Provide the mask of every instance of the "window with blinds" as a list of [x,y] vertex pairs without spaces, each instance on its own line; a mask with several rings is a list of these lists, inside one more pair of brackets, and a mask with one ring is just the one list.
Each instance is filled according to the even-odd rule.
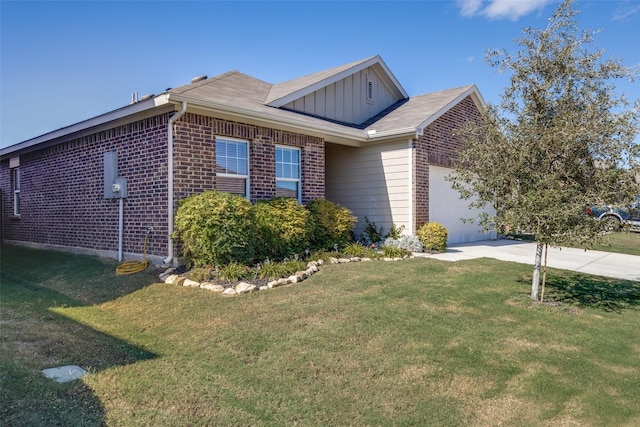
[[248,143],[245,141],[234,140],[216,137],[216,190],[239,195],[249,198],[249,180]]

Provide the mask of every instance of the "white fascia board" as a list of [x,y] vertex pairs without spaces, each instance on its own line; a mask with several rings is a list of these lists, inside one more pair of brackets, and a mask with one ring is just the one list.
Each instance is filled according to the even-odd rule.
[[226,118],[243,122],[295,132],[324,138],[328,142],[355,147],[360,147],[367,143],[387,142],[402,139],[416,137],[416,129],[412,127],[381,132],[374,132],[347,128],[341,130],[331,126],[326,126],[321,123],[313,124],[306,121],[297,120],[293,117],[283,117],[279,115],[266,113],[218,103],[208,100],[197,99],[178,94],[165,94],[168,103],[178,103],[187,102],[189,110],[215,114],[220,118]]
[[418,125],[416,129],[418,135],[422,135],[425,128],[435,121],[454,106],[468,96],[471,95],[474,102],[479,110],[483,109],[487,105],[478,90],[475,84],[461,94],[447,104],[434,114]]
[[379,59],[378,63],[383,69],[396,88],[401,94],[403,96],[403,100],[404,99],[410,98],[408,94],[402,86],[395,76],[387,66],[380,56],[375,57]]
[[0,158],[12,153],[24,151],[46,143],[62,139],[70,135],[78,138],[78,133],[115,121],[153,109],[167,104],[166,98],[162,96],[157,96],[147,100],[135,103],[112,111],[56,130],[28,140],[0,149]]
[[281,107],[306,95],[310,94],[320,89],[343,79],[374,65],[378,64],[384,71],[395,87],[396,90],[402,95],[405,100],[409,96],[404,89],[384,62],[379,55],[373,57],[341,72],[333,75],[325,79],[291,93],[285,96],[272,101],[267,105],[278,108]]
[[177,94],[166,94],[167,102],[176,103],[187,102],[189,110],[200,110],[204,112],[213,113],[217,115],[221,118],[229,118],[263,126],[303,133],[324,138],[328,141],[351,146],[359,146],[367,140],[366,133],[361,130],[345,128],[343,131],[329,126],[324,126],[320,123],[314,124],[301,120],[297,120],[293,117],[283,117],[279,115],[245,109],[241,107],[231,106],[227,104],[222,104],[209,100],[196,99]]

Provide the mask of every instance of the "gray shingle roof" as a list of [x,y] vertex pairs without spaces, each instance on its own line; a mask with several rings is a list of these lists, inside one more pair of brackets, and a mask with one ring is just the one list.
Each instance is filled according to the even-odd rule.
[[288,81],[272,85],[268,95],[263,102],[266,104],[270,104],[279,99],[301,90],[322,82],[342,73],[350,69],[355,68],[362,64],[378,57],[372,57],[339,66]]
[[[237,71],[232,71],[194,83],[169,90],[168,92],[187,96],[191,99],[242,108],[248,111],[285,118],[292,118],[301,123],[313,124],[337,130],[354,129],[351,125],[278,108],[267,105],[270,101],[300,90],[354,68],[377,57],[373,57],[357,61],[297,79],[278,84],[271,84]],[[365,131],[389,132],[411,128],[417,129],[436,115],[442,114],[449,104],[459,102],[461,96],[465,96],[474,91],[474,84],[412,97],[401,101],[368,121],[365,125],[358,128]]]
[[266,96],[273,85],[235,70],[194,83],[171,89],[167,92],[178,94],[185,95],[195,99],[208,100],[215,100],[219,102],[225,101],[235,105],[239,104],[262,105]]
[[389,135],[406,133],[412,129],[418,131],[467,95],[474,94],[479,102],[483,102],[479,93],[473,85],[412,97],[401,101],[359,126],[341,123],[267,105],[287,96],[314,89],[315,85],[330,84],[333,80],[342,78],[352,70],[356,71],[370,65],[381,67],[401,94],[407,95],[378,55],[275,85],[236,71],[232,71],[213,77],[172,89],[154,98],[123,107],[95,117],[1,149],[0,154],[3,158],[16,152],[28,150],[66,140],[110,121],[123,119],[158,107],[165,108],[171,96],[187,98],[192,105],[207,108],[214,106],[219,111],[229,108],[239,117],[256,115],[266,122],[282,122],[295,129],[312,129],[319,134],[334,135],[326,141],[335,142],[331,139],[341,138],[344,143],[363,141],[375,130],[378,135],[385,133]]
[[368,124],[365,130],[376,130],[376,132],[389,131],[396,129],[413,128],[417,128],[437,114],[441,114],[444,108],[474,88],[474,85],[465,86],[421,95],[409,98],[409,100],[390,111],[372,123]]

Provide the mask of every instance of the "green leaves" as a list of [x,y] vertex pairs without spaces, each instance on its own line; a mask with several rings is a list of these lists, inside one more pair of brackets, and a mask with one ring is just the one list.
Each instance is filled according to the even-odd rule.
[[575,18],[577,13],[572,7],[572,1],[565,1],[555,12],[545,29],[524,29],[524,37],[518,40],[521,49],[513,55],[501,49],[487,53],[486,60],[500,71],[511,72],[510,85],[505,88],[500,105],[489,105],[480,124],[470,123],[458,131],[465,144],[456,168],[457,175],[451,178],[453,185],[466,198],[476,196],[475,206],[492,203],[498,214],[481,220],[486,224],[495,224],[499,232],[527,232],[535,234],[537,240],[554,246],[569,242],[586,242],[597,238],[598,230],[586,214],[588,206],[613,199],[629,200],[640,191],[640,186],[633,181],[640,162],[640,149],[634,140],[639,128],[638,110],[630,109],[625,97],[616,95],[612,80],[636,76],[637,72],[622,65],[619,60],[603,59],[603,51],[593,47],[593,32],[579,30]]
[[253,258],[254,253],[251,239],[253,227],[250,216],[252,205],[247,199],[229,194],[215,191],[211,191],[200,194],[194,195],[182,200],[176,214],[174,238],[179,238],[182,243],[184,254],[191,259],[195,266],[216,265],[223,265],[235,261],[246,263],[250,262]]
[[332,247],[336,243],[341,246],[349,240],[351,231],[356,219],[348,209],[324,199],[315,200],[307,207],[300,205],[296,199],[288,198],[276,198],[265,201],[259,201],[254,205],[243,197],[215,191],[210,191],[200,194],[196,194],[182,200],[176,214],[174,238],[181,240],[183,252],[193,266],[197,267],[226,265],[234,261],[244,265],[267,258],[275,260],[304,254],[307,249]]

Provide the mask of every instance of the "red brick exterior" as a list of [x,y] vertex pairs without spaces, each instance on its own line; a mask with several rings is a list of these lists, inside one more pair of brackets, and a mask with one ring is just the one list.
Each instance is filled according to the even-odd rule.
[[[118,251],[118,199],[103,199],[103,154],[115,150],[118,154],[120,176],[127,178],[128,196],[124,201],[124,229],[123,252],[142,254],[146,227],[152,227],[147,249],[148,254],[165,257],[167,253],[167,156],[167,124],[171,113],[166,113],[25,154],[20,155],[21,195],[21,217],[13,217],[13,197],[10,179],[9,158],[0,162],[0,187],[2,191],[2,216],[4,239],[101,251]],[[275,144],[300,147],[302,156],[302,198],[304,203],[324,195],[324,139],[188,113],[174,124],[174,186],[175,208],[179,200],[192,194],[215,188],[215,135],[249,140],[250,154],[251,201],[273,197],[275,193]]]
[[119,175],[127,178],[129,196],[124,202],[124,231],[123,252],[143,253],[144,232],[147,226],[153,227],[153,234],[149,242],[148,253],[159,254],[165,251],[167,228],[166,224],[167,210],[166,200],[167,182],[167,113],[28,153],[20,155],[21,199],[21,217],[13,217],[13,198],[11,194],[9,160],[3,160],[0,166],[0,181],[2,186],[4,239],[51,245],[85,248],[96,250],[118,251],[118,223],[119,201],[114,199],[104,199],[103,170],[103,153],[117,150],[119,157]]
[[[148,254],[163,257],[167,255],[167,145],[167,124],[172,112],[168,112],[20,155],[21,195],[21,217],[13,217],[13,198],[8,157],[0,162],[0,184],[2,191],[2,217],[4,238],[10,240],[83,248],[99,251],[117,251],[118,237],[118,199],[103,199],[103,153],[116,150],[119,157],[119,175],[127,178],[129,195],[124,202],[124,230],[123,251],[140,255],[147,226],[153,229],[147,248]],[[206,116],[187,113],[174,124],[174,210],[180,200],[190,195],[216,188],[215,163],[215,136],[228,137],[249,141],[250,200],[254,201],[275,196],[275,145],[282,145],[300,148],[302,168],[302,203],[325,196],[325,143],[322,138]],[[479,120],[479,112],[471,97],[467,97],[428,126],[413,145],[413,216],[416,229],[429,220],[429,165],[451,167],[463,143],[452,132],[469,120]]]
[[250,200],[254,201],[262,199],[269,199],[275,195],[275,145],[281,145],[301,148],[302,188],[302,203],[324,196],[325,189],[324,172],[324,140],[316,137],[209,117],[191,114],[186,114],[176,124],[174,143],[174,192],[176,200],[183,198],[191,194],[215,188],[215,136],[230,137],[249,141]]
[[414,221],[416,230],[422,225],[429,221],[429,165],[448,167],[453,167],[456,157],[456,153],[461,149],[463,144],[459,137],[454,136],[454,131],[472,120],[476,121],[480,119],[479,111],[472,99],[468,96],[425,128],[422,136],[414,141],[413,172],[414,214]]

